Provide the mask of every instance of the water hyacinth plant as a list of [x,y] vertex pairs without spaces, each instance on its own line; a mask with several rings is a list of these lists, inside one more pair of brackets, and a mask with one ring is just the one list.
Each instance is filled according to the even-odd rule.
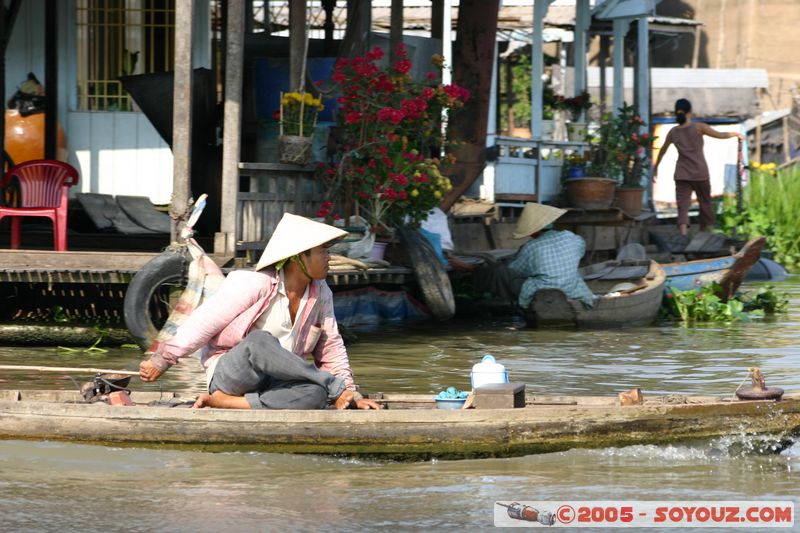
[[719,230],[726,234],[734,233],[740,237],[764,235],[767,239],[767,245],[774,254],[774,259],[788,269],[796,271],[800,266],[800,231],[797,226],[796,219],[797,207],[800,203],[800,171],[796,168],[777,170],[774,164],[752,164],[748,183],[743,192],[743,209],[739,214],[734,198],[725,198],[723,202],[723,211],[719,219]]
[[731,322],[738,321],[747,322],[754,317],[783,312],[788,308],[788,298],[784,295],[779,295],[772,286],[768,285],[763,286],[751,293],[737,293],[734,297],[724,301],[719,295],[723,292],[721,287],[715,283],[704,286],[699,290],[691,289],[683,291],[673,288],[665,296],[663,309],[665,316],[678,319],[684,322]]
[[[459,109],[469,97],[469,91],[458,86],[438,84],[439,74],[430,71],[424,82],[414,81],[409,73],[412,65],[402,44],[398,47],[395,64],[384,67],[378,66],[384,52],[376,47],[364,56],[337,61],[332,79],[340,89],[338,120],[340,128],[338,163],[324,170],[330,178],[330,182],[343,203],[354,202],[360,214],[368,220],[373,231],[386,231],[406,224],[415,225],[426,218],[428,213],[452,186],[442,172],[444,166],[455,161],[453,156],[440,157],[443,143],[441,118],[443,113]],[[441,68],[441,57],[432,60],[434,67]]]

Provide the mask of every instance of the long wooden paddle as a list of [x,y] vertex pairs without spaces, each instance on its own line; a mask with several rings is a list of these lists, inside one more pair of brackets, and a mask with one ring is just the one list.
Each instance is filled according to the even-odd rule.
[[73,367],[58,367],[40,366],[18,365],[0,365],[0,370],[11,370],[30,371],[49,372],[70,373],[93,374],[117,374],[131,376],[139,376],[139,371],[117,370],[95,368]]

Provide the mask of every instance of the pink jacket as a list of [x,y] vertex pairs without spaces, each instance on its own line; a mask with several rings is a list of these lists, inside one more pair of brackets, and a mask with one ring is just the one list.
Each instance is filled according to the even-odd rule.
[[[250,331],[254,323],[267,308],[277,293],[278,278],[274,269],[267,269],[259,272],[247,271],[234,271],[230,273],[214,295],[195,310],[179,328],[174,336],[163,344],[158,352],[151,357],[151,362],[163,371],[182,358],[201,350],[201,361],[206,370],[210,363],[238,344]],[[325,281],[313,281],[309,287],[308,300],[297,320],[299,329],[296,336],[292,352],[305,359],[307,354],[312,353],[317,368],[344,379],[349,390],[356,390],[346,350],[338,328],[333,309],[332,292]]]

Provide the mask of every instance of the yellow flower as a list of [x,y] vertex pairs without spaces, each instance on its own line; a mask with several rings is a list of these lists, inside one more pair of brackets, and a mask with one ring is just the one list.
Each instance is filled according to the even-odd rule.
[[412,189],[410,192],[410,196],[415,197],[416,197],[419,195],[419,191],[416,189]]
[[760,163],[756,161],[752,161],[750,165],[753,169],[758,169],[762,166],[761,165]]
[[438,190],[437,189],[434,193],[434,197],[437,199],[440,199],[442,196],[442,192]]
[[764,170],[770,171],[775,169],[776,168],[776,164],[773,162],[771,162],[760,166]]

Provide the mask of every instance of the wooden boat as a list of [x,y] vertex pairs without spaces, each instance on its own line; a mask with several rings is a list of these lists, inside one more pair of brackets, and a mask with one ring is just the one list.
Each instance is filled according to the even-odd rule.
[[765,237],[758,237],[747,242],[744,247],[735,254],[727,256],[684,262],[662,264],[666,277],[665,291],[674,288],[684,290],[696,289],[714,282],[721,285],[726,295],[730,296],[734,294],[749,271],[758,260],[766,241]]
[[581,269],[581,274],[596,297],[592,308],[585,307],[582,302],[570,299],[561,291],[556,289],[545,289],[537,291],[531,304],[529,321],[538,326],[555,325],[571,325],[580,327],[601,328],[648,325],[655,320],[662,300],[665,280],[665,273],[655,261],[622,260],[615,260],[588,266]]
[[156,392],[131,392],[132,406],[113,406],[102,403],[86,403],[77,391],[0,390],[0,439],[56,440],[118,445],[167,446],[214,451],[229,450],[257,450],[270,452],[357,455],[396,459],[459,458],[490,456],[508,456],[559,451],[577,447],[590,448],[669,443],[730,435],[776,435],[785,443],[800,426],[800,394],[784,395],[783,401],[742,401],[728,398],[674,395],[644,398],[643,404],[622,406],[617,397],[527,396],[525,408],[449,410],[435,410],[433,397],[416,395],[382,395],[377,399],[387,407],[380,411],[300,411],[189,409],[191,401]]

